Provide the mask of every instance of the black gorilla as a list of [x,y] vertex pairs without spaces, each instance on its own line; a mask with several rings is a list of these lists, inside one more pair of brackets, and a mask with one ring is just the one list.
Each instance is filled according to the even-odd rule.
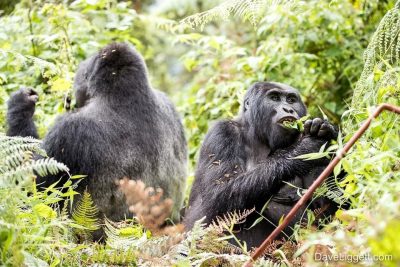
[[[89,176],[79,183],[77,191],[82,193],[86,188],[92,196],[101,214],[116,221],[131,215],[121,193],[117,188],[115,180],[126,176],[132,179],[140,179],[148,186],[159,187],[164,190],[164,196],[172,198],[174,205],[172,219],[177,221],[183,200],[186,177],[187,150],[183,127],[173,105],[164,94],[151,88],[147,76],[146,66],[141,56],[130,45],[114,43],[106,47],[80,65],[76,75],[75,88],[78,110],[60,116],[43,141],[43,147],[49,156],[67,165],[71,174],[81,174]],[[9,126],[8,135],[32,136],[38,137],[32,118],[37,98],[36,93],[30,89],[22,89],[12,95],[8,103],[8,120]],[[40,187],[46,187],[57,181],[60,177],[38,177],[37,182]],[[68,175],[63,175],[61,179],[65,181]]]
[[36,92],[29,88],[24,88],[13,94],[12,95],[8,102],[8,107],[9,107],[7,115],[8,128],[7,135],[10,136],[30,136],[36,138],[38,138],[36,127],[32,119],[35,109],[35,105],[38,99],[38,96]]
[[[187,230],[191,229],[195,221],[205,216],[205,223],[209,224],[216,217],[228,212],[245,210],[255,207],[258,213],[269,200],[267,208],[262,215],[271,222],[264,220],[250,228],[260,214],[252,213],[243,224],[237,225],[237,237],[244,241],[251,247],[259,245],[278,224],[282,216],[288,213],[299,197],[295,186],[299,188],[308,188],[318,175],[329,162],[327,158],[305,161],[293,158],[300,155],[319,151],[320,147],[325,143],[337,137],[337,131],[333,125],[318,118],[306,121],[304,133],[300,134],[297,130],[283,128],[283,122],[296,120],[306,115],[306,109],[297,90],[287,85],[269,82],[260,82],[253,85],[248,91],[245,97],[242,113],[237,119],[218,122],[208,133],[202,146],[194,182],[190,196],[188,208],[184,222]],[[325,204],[331,204],[329,200],[324,197],[316,201],[318,207],[323,208]],[[298,213],[291,227],[302,218],[303,210]],[[291,229],[287,228],[285,232],[290,235]]]

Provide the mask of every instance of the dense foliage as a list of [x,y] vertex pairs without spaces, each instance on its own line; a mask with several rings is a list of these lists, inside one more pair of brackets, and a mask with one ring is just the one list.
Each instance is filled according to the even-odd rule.
[[[35,1],[23,0],[14,7],[12,1],[1,2],[0,26],[0,133],[5,131],[6,101],[11,93],[22,86],[31,86],[39,92],[40,98],[37,106],[35,119],[42,137],[59,113],[65,112],[67,98],[71,96],[73,109],[72,83],[77,64],[99,48],[113,40],[131,42],[144,55],[153,86],[165,91],[173,98],[183,117],[190,149],[191,171],[204,136],[213,120],[233,116],[238,112],[243,94],[251,83],[262,80],[272,80],[287,83],[299,88],[312,115],[321,115],[321,111],[332,120],[342,124],[342,137],[329,151],[334,151],[347,141],[378,103],[387,102],[400,105],[399,61],[400,57],[400,4],[393,1],[334,0],[286,1],[257,0],[253,1],[142,1],[141,4],[115,0]],[[71,217],[59,206],[68,207],[75,194],[71,181],[64,185],[54,185],[45,192],[36,192],[32,172],[53,173],[68,168],[50,159],[37,162],[32,162],[32,151],[42,153],[38,141],[31,139],[7,138],[0,134],[0,264],[14,266],[71,266],[98,263],[129,265],[144,264],[185,266],[194,265],[241,264],[248,258],[248,251],[242,243],[237,247],[230,246],[221,235],[232,230],[231,223],[242,219],[236,214],[210,228],[204,229],[198,224],[188,236],[156,236],[134,220],[121,223],[107,222],[107,245],[88,243],[90,232],[98,228],[90,196],[86,194]],[[290,242],[270,247],[270,259],[279,264],[305,265],[307,261],[313,261],[313,251],[354,255],[392,255],[391,259],[381,262],[386,266],[399,266],[400,246],[397,237],[400,230],[400,131],[399,116],[385,112],[376,121],[335,171],[346,170],[346,179],[339,184],[352,205],[349,210],[338,212],[336,220],[317,232],[313,227],[298,229]],[[257,264],[272,264],[269,260],[262,260]]]

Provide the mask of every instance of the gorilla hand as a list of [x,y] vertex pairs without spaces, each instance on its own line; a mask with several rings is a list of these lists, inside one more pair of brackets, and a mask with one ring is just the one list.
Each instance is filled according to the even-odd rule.
[[33,116],[35,108],[35,105],[38,99],[38,94],[31,88],[21,88],[21,89],[11,95],[11,97],[8,103],[9,109],[14,109],[18,107],[18,110],[25,113],[26,112]]
[[7,103],[8,105],[7,120],[8,126],[7,135],[10,136],[24,136],[22,137],[30,136],[38,139],[37,129],[33,121],[33,117],[35,110],[35,106],[38,99],[38,95],[33,89],[29,88],[23,88],[12,94],[10,98]]
[[320,118],[315,118],[312,120],[307,120],[304,124],[304,135],[309,135],[311,136],[320,138],[324,140],[329,141],[335,139],[337,139],[338,133],[338,132],[334,125],[333,125],[329,122]]

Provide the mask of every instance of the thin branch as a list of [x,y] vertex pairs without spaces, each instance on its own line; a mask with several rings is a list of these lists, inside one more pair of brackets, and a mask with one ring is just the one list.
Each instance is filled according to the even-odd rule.
[[34,39],[33,24],[31,16],[32,8],[32,3],[31,0],[29,4],[28,17],[29,25],[29,29],[31,36],[31,43],[33,52],[33,56],[37,57],[37,52],[36,45]]

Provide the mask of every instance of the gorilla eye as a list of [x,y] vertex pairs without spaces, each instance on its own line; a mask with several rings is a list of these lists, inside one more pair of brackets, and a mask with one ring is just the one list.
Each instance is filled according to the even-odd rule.
[[270,97],[271,100],[276,101],[280,101],[280,99],[279,95],[275,94],[271,94]]
[[295,96],[288,96],[286,100],[288,104],[289,103],[292,104],[290,103],[295,103],[297,101],[297,97]]

